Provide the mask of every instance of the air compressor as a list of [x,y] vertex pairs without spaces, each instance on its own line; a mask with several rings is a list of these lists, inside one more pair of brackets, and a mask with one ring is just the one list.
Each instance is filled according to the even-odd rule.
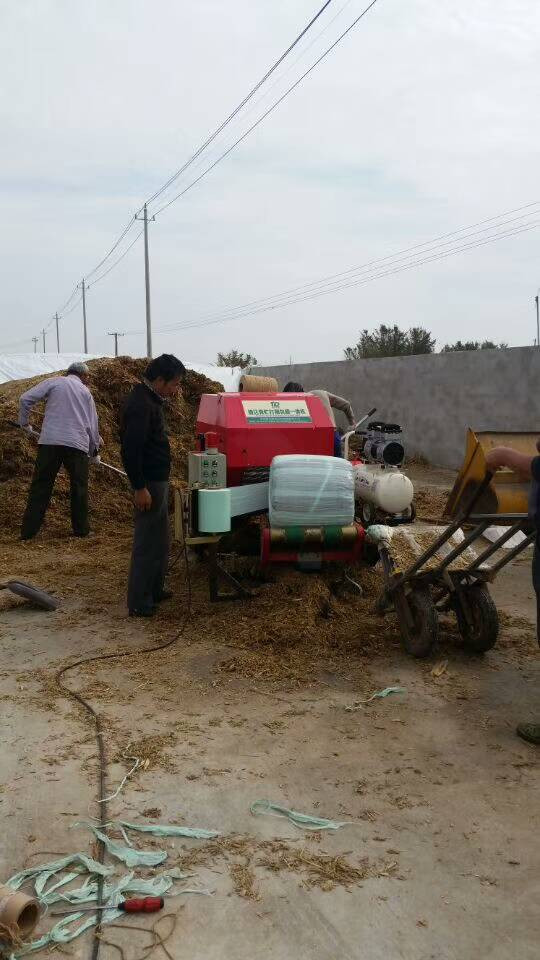
[[413,520],[415,515],[413,504],[414,490],[411,480],[396,467],[389,467],[385,464],[376,464],[361,462],[354,462],[355,498],[359,505],[361,518],[365,524],[373,523],[379,511],[398,521],[409,522]]
[[353,461],[355,476],[355,495],[361,518],[365,524],[373,523],[379,514],[385,515],[384,521],[390,524],[412,522],[415,517],[413,484],[400,468],[405,456],[405,449],[402,440],[402,427],[398,424],[379,421],[370,421],[366,430],[360,428],[377,411],[374,407],[343,437],[342,448],[344,457],[349,459],[350,438],[356,435],[360,440],[358,453],[359,459]]

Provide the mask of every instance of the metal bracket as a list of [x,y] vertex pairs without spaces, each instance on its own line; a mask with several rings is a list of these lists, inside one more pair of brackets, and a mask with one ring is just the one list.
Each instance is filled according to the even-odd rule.
[[[236,578],[219,563],[218,554],[218,542],[209,544],[209,584],[210,600],[213,602],[224,600],[249,599],[253,597],[253,593],[245,588]],[[225,592],[220,591],[219,586],[220,579],[233,587],[233,591]]]

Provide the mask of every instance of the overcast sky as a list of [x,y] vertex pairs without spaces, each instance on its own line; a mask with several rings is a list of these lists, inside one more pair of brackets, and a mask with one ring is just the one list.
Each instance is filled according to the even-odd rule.
[[[369,261],[539,199],[540,5],[533,0],[380,0],[344,41],[239,148],[149,227],[154,352],[173,351],[186,360],[210,362],[232,346],[255,354],[261,363],[339,358],[361,329],[383,323],[426,326],[442,344],[461,338],[505,340],[511,345],[531,344],[535,335],[534,297],[540,284],[540,229],[328,296],[239,320],[184,330],[180,326]],[[0,352],[32,351],[31,339],[62,305],[77,282],[101,260],[139,205],[165,182],[239,102],[309,20],[323,0],[153,0],[17,0],[0,0],[0,85],[2,230],[1,235]],[[87,293],[90,352],[110,351],[109,330],[140,331],[122,339],[123,352],[145,354],[144,250],[140,239],[118,267]],[[208,163],[248,127],[360,12],[368,0],[334,0],[305,40],[277,73],[278,82],[253,111],[227,129],[208,151]],[[81,306],[61,320],[61,349],[82,350]],[[177,183],[180,190],[204,169],[198,162]],[[322,35],[296,64],[290,64],[324,28]],[[47,335],[47,350],[56,349],[52,326]],[[158,332],[176,323],[176,331]]]

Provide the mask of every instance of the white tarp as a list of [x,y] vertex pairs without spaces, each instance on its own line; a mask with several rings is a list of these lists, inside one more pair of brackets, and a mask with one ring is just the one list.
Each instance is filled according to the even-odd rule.
[[[0,355],[0,384],[13,380],[27,379],[44,374],[52,374],[65,369],[73,362],[98,359],[100,355],[90,355],[71,353],[29,353],[25,354],[16,354]],[[220,367],[184,361],[186,367],[204,375],[208,378],[222,383],[226,392],[234,392],[238,390],[239,380],[243,371],[239,368]]]
[[206,365],[183,360],[184,365],[188,368],[206,376],[208,379],[216,381],[222,384],[226,392],[238,392],[240,376],[245,372],[240,368],[219,367],[212,365]]
[[[491,542],[493,543],[501,537],[508,529],[506,526],[492,526],[485,529],[483,536]],[[525,538],[525,534],[521,531],[519,531],[511,537],[500,549],[510,550],[522,543]]]
[[0,355],[0,384],[13,380],[25,379],[49,373],[54,373],[65,369],[72,363],[96,358],[96,355],[88,355],[76,353],[63,353],[59,354],[49,353],[29,353],[25,354],[16,354]]

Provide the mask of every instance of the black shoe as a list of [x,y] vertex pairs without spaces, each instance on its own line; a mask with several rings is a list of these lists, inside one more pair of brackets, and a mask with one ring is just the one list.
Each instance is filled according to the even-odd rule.
[[153,617],[155,613],[155,609],[152,607],[143,607],[135,609],[129,609],[129,616],[134,617],[141,617],[148,618]]
[[172,590],[164,588],[154,599],[154,603],[158,603],[172,599],[174,595]]

